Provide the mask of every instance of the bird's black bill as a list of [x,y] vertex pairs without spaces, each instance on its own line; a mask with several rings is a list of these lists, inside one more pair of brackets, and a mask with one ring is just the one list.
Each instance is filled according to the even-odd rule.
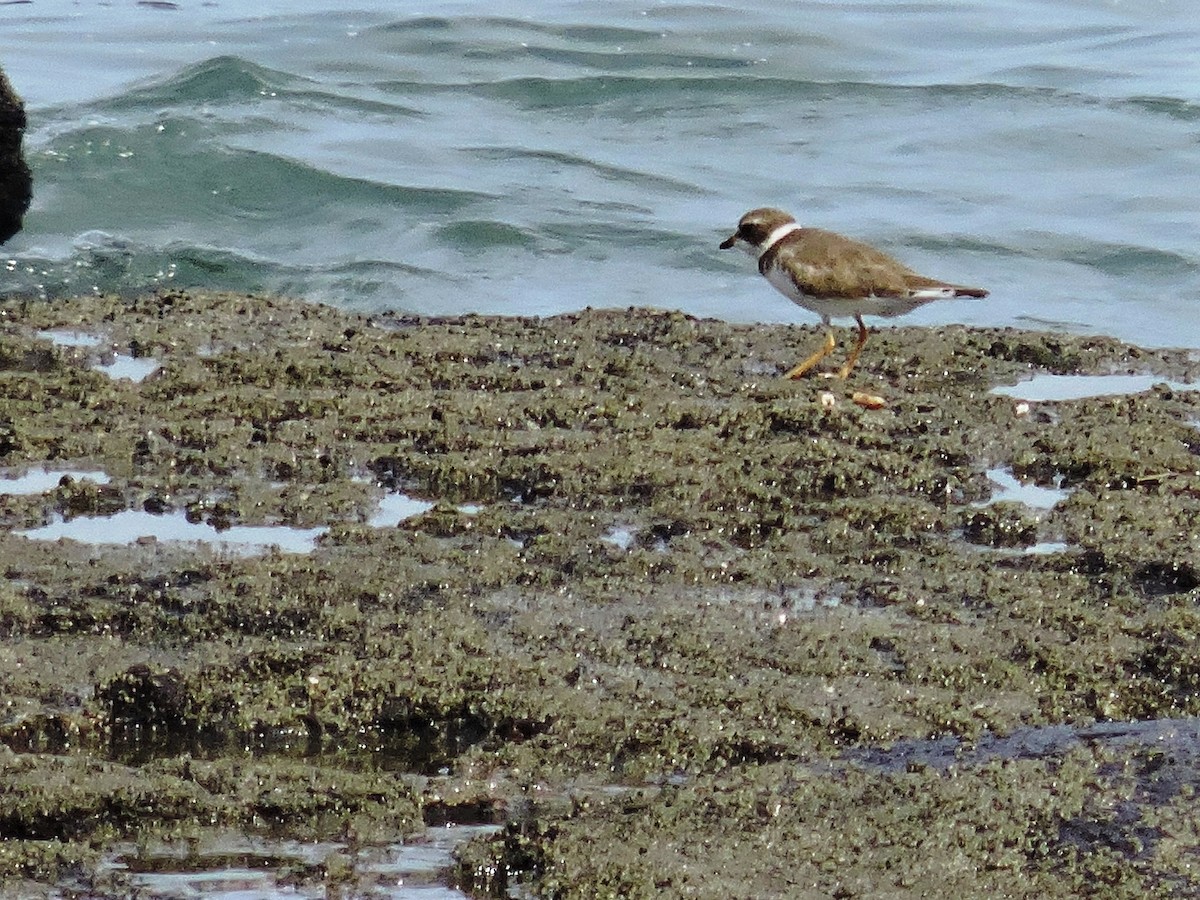
[[720,249],[730,249],[734,247],[737,239],[737,234],[733,234],[719,245]]

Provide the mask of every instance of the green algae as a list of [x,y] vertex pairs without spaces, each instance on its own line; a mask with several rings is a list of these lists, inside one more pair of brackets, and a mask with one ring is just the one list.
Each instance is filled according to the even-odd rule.
[[[701,777],[685,786],[634,791],[618,796],[577,796],[569,811],[510,825],[493,843],[534,871],[547,894],[564,897],[787,897],[956,895],[981,896],[1169,896],[1189,880],[1173,855],[1153,853],[1169,832],[1155,824],[1122,825],[1121,811],[1096,800],[1097,794],[1136,794],[1154,788],[1134,774],[1103,775],[1104,753],[1074,751],[1055,761],[1017,760],[991,762],[966,770],[882,773],[852,766],[826,771],[792,765],[745,766],[722,777]],[[509,878],[475,846],[463,854],[462,866],[488,875],[497,896]]]
[[[892,773],[838,762],[847,751],[951,736],[966,740],[1039,726],[1200,715],[1196,664],[1200,475],[1197,395],[1160,387],[1144,394],[1024,406],[989,389],[1037,373],[1148,371],[1171,380],[1194,379],[1197,365],[1185,352],[1142,350],[1102,338],[966,329],[884,331],[872,339],[853,384],[779,378],[812,339],[805,328],[734,326],[650,310],[590,311],[549,319],[363,317],[275,298],[178,293],[0,305],[0,463],[13,472],[37,464],[105,470],[109,484],[67,480],[41,497],[0,497],[0,736],[13,777],[0,788],[1,875],[46,883],[89,867],[112,842],[216,828],[395,841],[427,820],[496,816],[506,833],[463,849],[462,879],[480,893],[523,879],[544,896],[777,896],[946,893],[1070,896],[1099,881],[1119,895],[1196,886],[1184,846],[1196,827],[1180,798],[1109,773],[1150,766],[1137,746]],[[213,524],[330,526],[312,554],[248,556],[151,540],[125,547],[33,542],[12,532],[59,518],[126,510],[177,511]],[[993,467],[1072,491],[1049,512],[986,501]],[[380,487],[434,500],[433,508],[387,529],[367,524]],[[144,382],[113,379],[89,368],[108,347],[161,362]],[[98,348],[56,346],[38,331],[76,329],[103,337]],[[1195,777],[1191,757],[1158,764],[1178,784]],[[868,411],[850,401],[853,389],[884,395],[887,407]],[[1062,542],[1060,552],[1023,554],[1038,541]]]

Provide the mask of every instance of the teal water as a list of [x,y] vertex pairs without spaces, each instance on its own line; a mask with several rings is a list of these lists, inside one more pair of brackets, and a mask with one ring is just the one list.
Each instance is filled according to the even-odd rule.
[[319,2],[124,4],[37,0],[0,6],[0,62],[26,100],[36,196],[23,231],[0,249],[0,291],[50,297],[89,291],[134,291],[167,284],[288,293],[359,310],[546,314],[592,306],[650,305],[736,321],[814,322],[758,278],[749,259],[715,249],[746,208],[782,205],[804,221],[874,242],[930,275],[989,287],[989,300],[931,304],[902,322],[1007,325],[1105,333],[1144,344],[1200,347],[1200,21],[1186,2],[1119,3],[1114,0],[1007,0],[1003,2],[493,3],[364,4],[350,9]]

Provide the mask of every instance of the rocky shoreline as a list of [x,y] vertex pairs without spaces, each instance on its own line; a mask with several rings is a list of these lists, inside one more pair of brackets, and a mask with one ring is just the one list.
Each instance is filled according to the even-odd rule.
[[[779,378],[815,339],[812,328],[732,325],[650,310],[590,311],[547,319],[366,317],[279,298],[176,292],[133,298],[0,302],[0,464],[6,472],[102,470],[104,483],[68,475],[40,494],[0,493],[0,692],[0,878],[31,896],[82,883],[93,896],[121,896],[127,874],[97,867],[115,845],[193,841],[230,831],[369,845],[417,836],[428,822],[491,821],[502,828],[463,847],[455,877],[465,890],[498,896],[520,880],[536,895],[560,897],[1071,896],[1102,884],[1114,896],[1170,896],[1197,891],[1195,804],[1200,612],[1200,394],[1162,384],[1142,393],[1030,404],[992,390],[1040,374],[1151,373],[1166,382],[1196,382],[1200,362],[1186,351],[1138,349],[1106,338],[967,328],[883,330],[872,338],[850,383]],[[151,539],[119,544],[30,540],[29,529],[132,511],[210,526],[323,529],[310,552],[248,552]],[[995,471],[1062,492],[1048,509],[996,497]],[[386,491],[427,501],[421,511],[383,528],[372,517]],[[352,864],[304,873],[355,897],[371,893]],[[114,354],[158,363],[143,381],[115,378],[96,368]],[[884,398],[882,410],[852,403],[854,390]],[[98,342],[54,340],[78,331]]]

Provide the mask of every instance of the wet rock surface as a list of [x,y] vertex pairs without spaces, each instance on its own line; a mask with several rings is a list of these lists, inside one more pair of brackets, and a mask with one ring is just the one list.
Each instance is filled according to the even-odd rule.
[[[814,341],[813,329],[735,326],[649,310],[591,311],[548,319],[364,317],[272,298],[177,292],[145,297],[0,304],[0,464],[12,476],[36,467],[107,473],[105,485],[66,476],[42,494],[0,494],[0,875],[29,892],[85,883],[94,896],[120,896],[129,885],[98,863],[118,844],[198,840],[213,830],[380,844],[419,834],[427,823],[492,821],[504,827],[463,847],[456,879],[474,893],[501,895],[514,884],[557,897],[972,895],[1075,896],[1096,886],[1134,897],[1199,892],[1195,804],[1200,612],[1200,394],[1161,385],[1141,394],[1028,404],[989,391],[1038,373],[1152,373],[1174,383],[1196,381],[1200,366],[1187,352],[1143,350],[1103,338],[961,328],[884,330],[872,338],[850,383],[780,378]],[[232,526],[329,527],[309,553],[248,553],[150,538],[124,544],[36,541],[20,533],[51,522],[131,510]],[[994,497],[993,469],[1067,492],[1050,510]],[[372,511],[387,490],[434,503],[392,528],[372,525]],[[94,366],[113,353],[160,363],[142,382],[112,377]],[[885,409],[857,407],[854,390],[884,397]],[[54,333],[98,335],[100,342],[54,342]]]

